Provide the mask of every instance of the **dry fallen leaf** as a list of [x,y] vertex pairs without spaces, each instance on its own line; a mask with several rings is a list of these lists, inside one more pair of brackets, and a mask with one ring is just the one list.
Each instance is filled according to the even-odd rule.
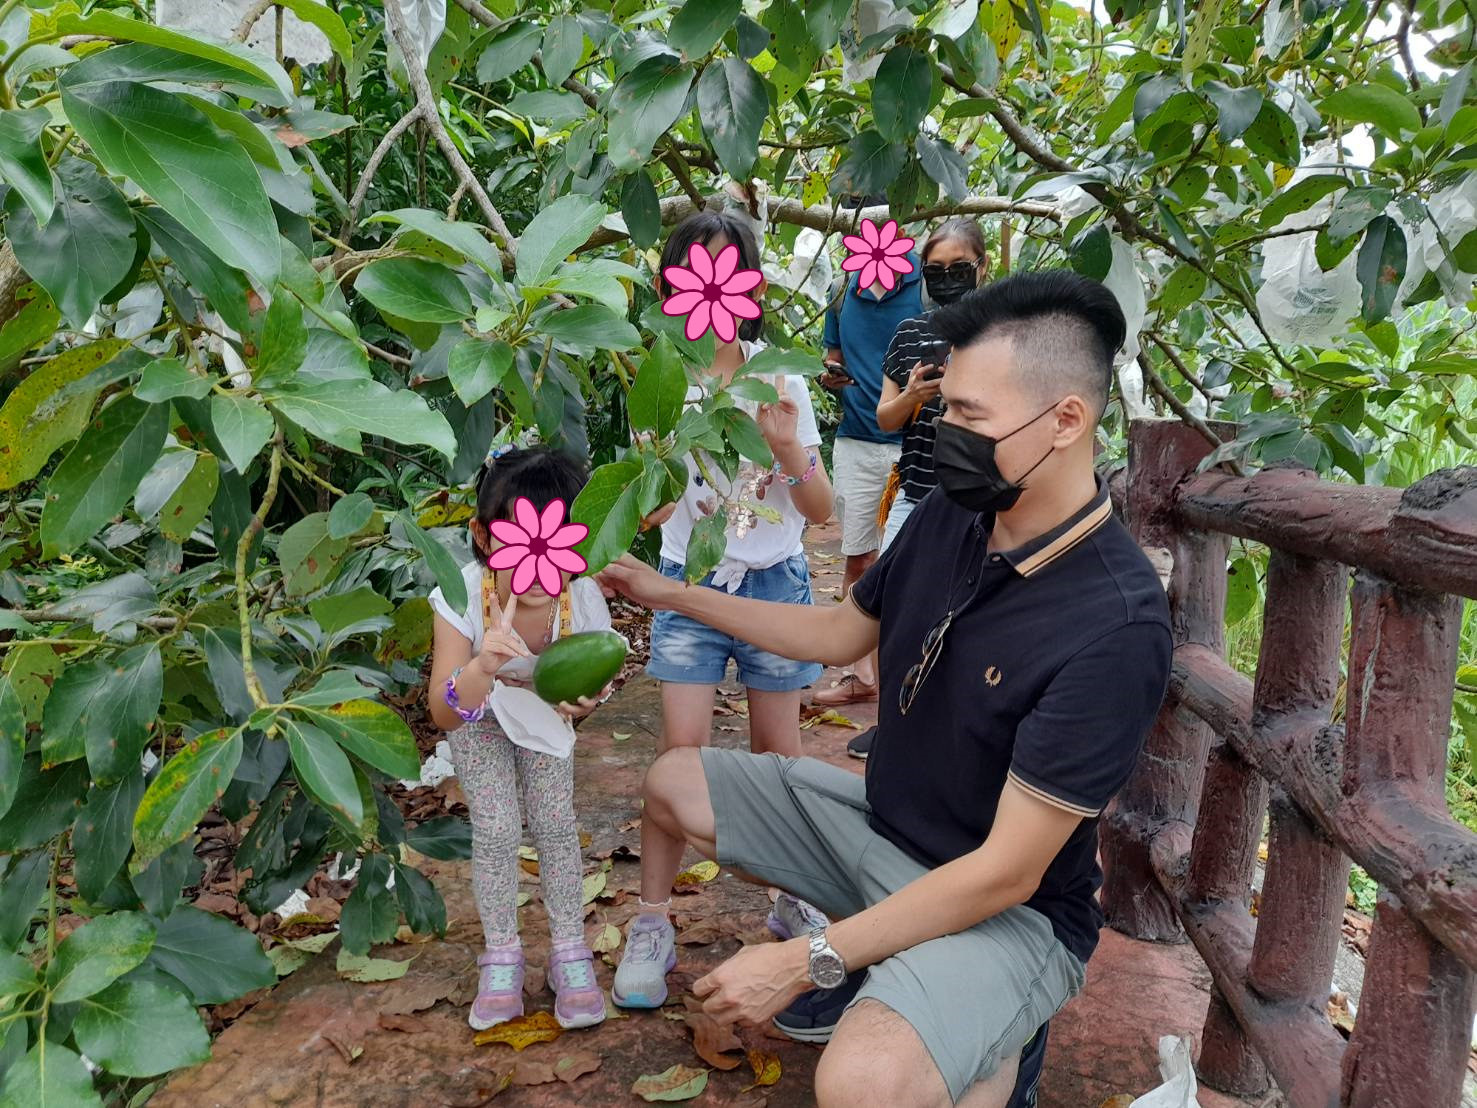
[[520,891],[517,895],[515,903],[516,907],[521,907],[526,905],[531,902],[532,898],[531,893]]
[[1136,1098],[1130,1094],[1119,1094],[1110,1097],[1101,1104],[1099,1108],[1131,1108],[1132,1103]]
[[707,1086],[708,1074],[706,1070],[696,1069],[678,1064],[659,1074],[645,1075],[637,1079],[632,1086],[632,1092],[648,1102],[676,1102],[690,1100],[701,1094]]
[[729,935],[729,931],[719,924],[711,921],[704,921],[687,928],[677,935],[675,940],[678,945],[691,945],[704,946],[709,945]]
[[519,867],[525,872],[533,876],[538,876],[540,872],[538,861],[520,857],[519,862]]
[[611,737],[614,742],[619,743],[626,742],[632,737],[632,733],[613,732]]
[[404,976],[414,958],[399,960],[380,959],[362,955],[355,955],[341,949],[337,957],[336,968],[340,978],[359,983],[369,983],[395,980]]
[[860,726],[849,718],[834,710],[827,710],[806,720],[799,725],[802,730],[814,728],[815,726],[824,724],[858,730]]
[[614,924],[606,924],[591,942],[589,947],[594,954],[612,952],[619,948],[621,940],[620,930]]
[[678,886],[705,883],[710,882],[719,875],[720,868],[717,862],[705,860],[695,864],[677,875],[674,884]]
[[592,836],[588,831],[580,830],[578,833],[578,838],[581,848],[588,848],[593,841]]
[[616,826],[616,832],[621,833],[639,829],[642,821],[638,818],[623,823]]
[[685,1013],[685,1022],[693,1037],[693,1045],[696,1052],[705,1062],[720,1070],[727,1071],[737,1068],[744,1059],[740,1056],[727,1056],[725,1052],[744,1049],[743,1044],[735,1035],[731,1026],[720,1025],[715,1019],[699,1009],[695,1011],[690,1010]]
[[607,874],[603,869],[584,877],[582,885],[582,904],[589,904],[606,889]]
[[474,1045],[500,1044],[509,1045],[516,1051],[521,1051],[527,1047],[538,1043],[555,1041],[564,1032],[551,1012],[540,1011],[530,1015],[526,1015],[477,1033],[473,1038]]
[[424,1020],[413,1016],[381,1013],[378,1019],[378,1025],[382,1030],[412,1033],[431,1029],[430,1025]]
[[755,1077],[754,1083],[742,1090],[746,1092],[755,1087],[766,1087],[775,1085],[780,1079],[782,1072],[780,1059],[775,1054],[750,1049],[746,1055]]
[[557,1079],[552,1065],[542,1062],[524,1060],[517,1063],[512,1072],[512,1083],[521,1086],[527,1086],[551,1083]]
[[323,1036],[341,1055],[346,1063],[351,1064],[364,1053],[362,1045],[350,1042],[339,1033],[334,1031],[327,1031]]
[[546,970],[544,966],[536,964],[525,964],[525,974],[522,988],[525,995],[529,997],[535,997],[544,991],[546,984]]
[[602,1066],[602,1058],[587,1051],[563,1056],[553,1066],[556,1078],[566,1083],[572,1083],[580,1077],[594,1072]]
[[1351,1010],[1348,996],[1340,991],[1329,998],[1327,1005],[1327,1014],[1332,1024],[1346,1035],[1352,1034],[1355,1023],[1355,1017]]

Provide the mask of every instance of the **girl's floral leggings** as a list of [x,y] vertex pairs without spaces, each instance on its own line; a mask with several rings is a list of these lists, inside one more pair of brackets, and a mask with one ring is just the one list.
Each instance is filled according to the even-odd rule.
[[553,941],[583,940],[582,860],[573,804],[573,757],[561,758],[515,746],[492,720],[467,723],[447,735],[454,763],[470,811],[473,846],[473,890],[488,947],[510,944],[517,938],[518,851],[523,837],[518,796],[520,783],[528,826],[539,857],[539,877]]

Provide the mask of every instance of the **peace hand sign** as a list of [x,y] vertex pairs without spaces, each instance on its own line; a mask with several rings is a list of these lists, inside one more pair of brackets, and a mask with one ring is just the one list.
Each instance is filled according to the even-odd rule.
[[516,611],[518,596],[512,595],[498,625],[486,629],[475,663],[481,672],[488,677],[493,677],[508,660],[515,657],[532,657],[531,652],[522,638],[513,627],[513,619]]

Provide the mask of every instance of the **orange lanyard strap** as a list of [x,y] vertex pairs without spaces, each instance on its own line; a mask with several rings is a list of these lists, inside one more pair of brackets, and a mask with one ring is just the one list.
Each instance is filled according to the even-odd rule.
[[[494,621],[501,618],[501,607],[497,597],[495,575],[489,572],[482,575],[482,593],[484,612],[484,628],[489,629],[494,626]],[[572,634],[572,618],[571,589],[564,589],[559,597],[560,634]]]

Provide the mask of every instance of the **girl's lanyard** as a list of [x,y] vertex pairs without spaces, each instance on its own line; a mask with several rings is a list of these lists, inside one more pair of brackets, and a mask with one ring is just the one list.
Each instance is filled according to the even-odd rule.
[[[484,573],[482,577],[482,592],[484,611],[484,630],[489,630],[501,620],[502,611],[497,595],[495,575],[491,573]],[[571,589],[567,588],[560,593],[558,609],[560,623],[556,626],[551,623],[549,638],[551,643],[557,634],[572,633]]]

